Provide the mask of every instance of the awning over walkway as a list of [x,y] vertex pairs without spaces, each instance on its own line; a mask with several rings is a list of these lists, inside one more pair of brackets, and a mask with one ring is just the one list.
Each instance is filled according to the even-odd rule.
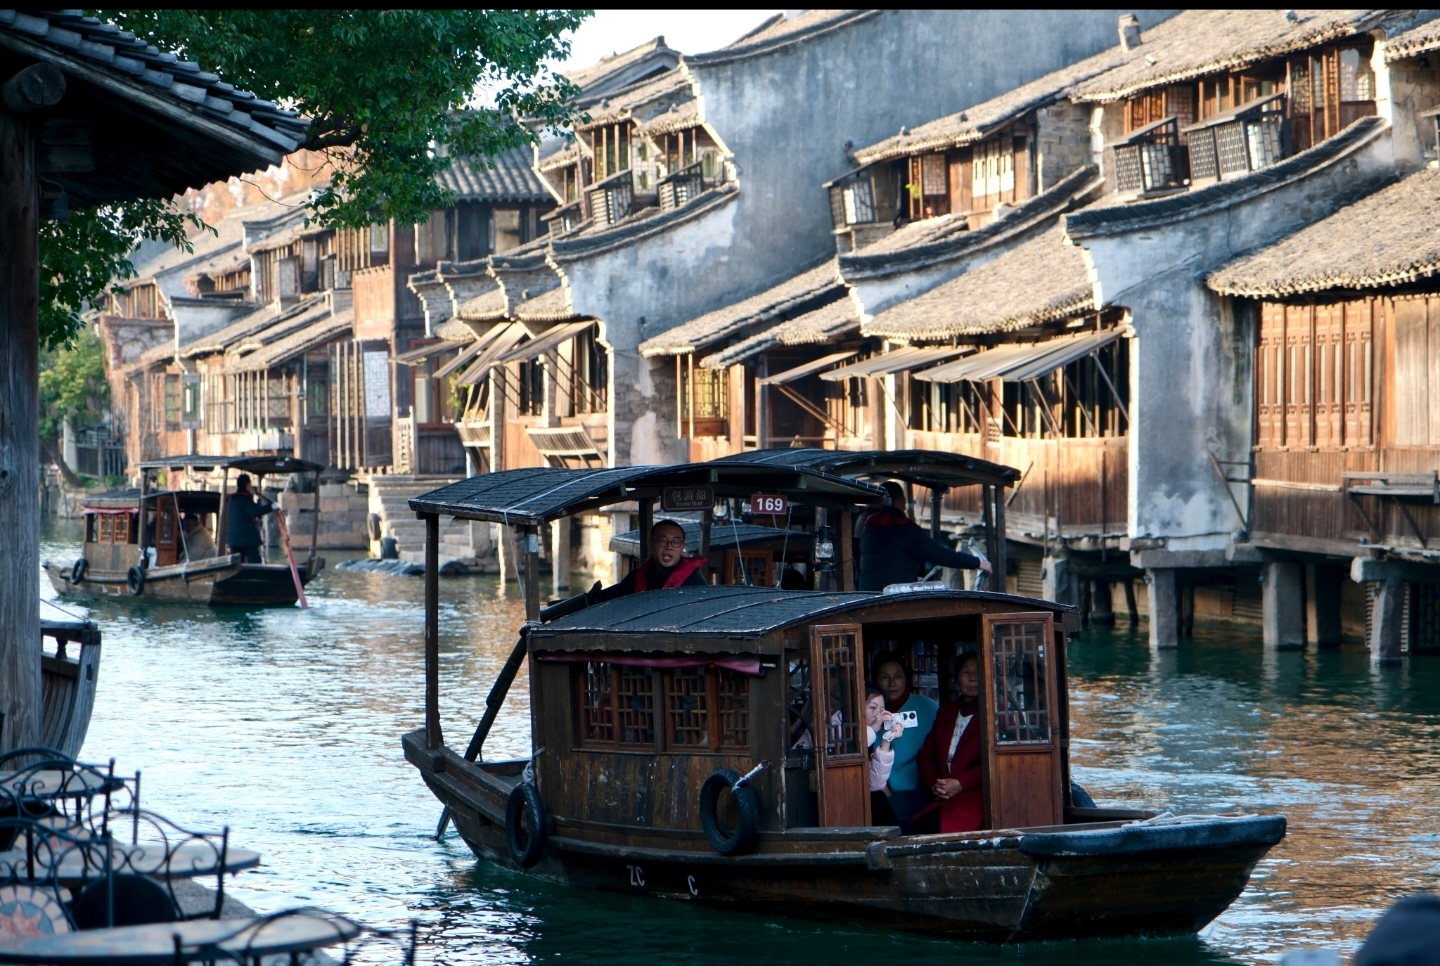
[[435,356],[461,347],[468,344],[463,342],[446,340],[433,344],[424,346],[396,356],[395,361],[400,364],[409,365],[416,365]]
[[789,383],[820,371],[837,362],[855,356],[855,350],[833,353],[777,374],[771,375],[758,380],[759,385],[775,385]]
[[486,376],[490,368],[500,356],[512,348],[518,342],[530,334],[523,324],[513,322],[496,327],[497,333],[490,345],[483,350],[475,360],[456,381],[456,385],[468,385],[476,383]]
[[905,346],[890,352],[874,356],[821,374],[820,378],[829,381],[840,381],[848,378],[887,375],[950,359],[964,352],[969,351],[970,347],[923,347]]
[[433,378],[443,378],[463,369],[483,351],[494,343],[496,339],[500,337],[507,328],[507,323],[502,323],[493,326],[478,338],[466,344],[466,348],[457,357],[438,369],[433,374]]
[[1017,382],[1038,378],[1073,362],[1115,341],[1120,335],[1118,328],[1101,332],[1090,332],[1036,343],[1001,346],[914,374],[914,378],[934,382],[984,381],[994,379]]
[[539,336],[502,355],[498,361],[502,363],[506,363],[532,360],[548,352],[595,325],[593,318],[561,324],[551,328]]

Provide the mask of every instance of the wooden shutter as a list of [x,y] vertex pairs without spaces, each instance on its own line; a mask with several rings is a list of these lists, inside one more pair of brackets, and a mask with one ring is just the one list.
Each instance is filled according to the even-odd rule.
[[1021,828],[1060,824],[1063,818],[1057,689],[1053,619],[1048,612],[985,615],[983,619],[982,734],[985,746],[987,826],[992,829]]
[[1395,444],[1402,446],[1424,446],[1429,444],[1429,341],[1426,300],[1420,299],[1401,299],[1394,302],[1394,356]]
[[1258,444],[1263,447],[1277,447],[1284,444],[1283,394],[1284,384],[1282,363],[1284,350],[1284,306],[1273,303],[1262,303],[1260,340],[1256,369],[1257,388],[1256,395],[1258,429],[1257,436]]
[[1339,448],[1344,442],[1344,408],[1342,400],[1344,340],[1344,304],[1316,306],[1314,328],[1315,357],[1314,394],[1315,445],[1324,448]]
[[1340,361],[1341,373],[1341,395],[1344,408],[1345,430],[1344,442],[1348,446],[1368,446],[1373,444],[1373,403],[1371,397],[1371,381],[1367,376],[1371,367],[1375,310],[1381,304],[1374,300],[1364,300],[1345,305],[1343,356]]
[[869,774],[865,725],[863,713],[864,697],[861,625],[857,624],[814,625],[811,629],[812,705],[816,712],[814,721],[820,824],[825,827],[861,827],[870,825]]

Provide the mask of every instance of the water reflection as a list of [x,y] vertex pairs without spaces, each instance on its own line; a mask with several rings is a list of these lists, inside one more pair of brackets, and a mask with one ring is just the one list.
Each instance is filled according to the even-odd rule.
[[[233,826],[236,844],[261,850],[266,864],[233,880],[235,894],[263,911],[314,902],[384,925],[421,917],[435,938],[423,961],[491,963],[542,961],[723,963],[841,961],[1016,963],[1216,963],[1273,960],[1283,947],[1340,943],[1352,949],[1388,899],[1434,885],[1440,874],[1436,741],[1440,718],[1440,658],[1372,671],[1363,648],[1270,655],[1253,635],[1206,628],[1179,650],[1154,656],[1142,634],[1096,629],[1070,648],[1074,774],[1102,804],[1142,804],[1180,811],[1221,809],[1286,813],[1291,835],[1260,867],[1247,893],[1200,938],[1160,941],[1063,943],[1012,949],[963,946],[881,931],[718,911],[672,902],[572,891],[477,862],[452,833],[441,845],[431,839],[441,809],[400,755],[399,734],[422,722],[422,582],[418,579],[326,571],[309,587],[311,610],[202,610],[110,600],[93,606],[106,631],[100,690],[86,754],[143,770],[147,805],[197,827]],[[463,744],[514,641],[524,608],[491,578],[459,578],[441,584],[442,718],[451,744]],[[528,753],[529,711],[523,670],[486,747],[491,757]],[[48,532],[42,557],[75,558],[79,528],[63,524]]]

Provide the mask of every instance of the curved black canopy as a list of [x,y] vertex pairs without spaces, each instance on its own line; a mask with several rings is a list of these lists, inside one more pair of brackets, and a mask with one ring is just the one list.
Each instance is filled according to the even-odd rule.
[[137,465],[141,470],[184,468],[207,471],[219,468],[228,468],[257,475],[271,475],[301,473],[318,473],[324,469],[324,465],[292,457],[262,456],[245,456],[235,457],[196,455],[180,455],[141,462]]
[[531,527],[572,514],[632,500],[658,499],[665,488],[713,486],[716,498],[747,497],[753,492],[780,493],[797,503],[824,506],[866,505],[883,501],[886,494],[878,486],[825,473],[814,468],[713,462],[657,466],[586,469],[532,468],[500,471],[474,476],[411,499],[408,505],[417,512]]
[[[691,587],[628,595],[596,605],[531,630],[531,639],[537,650],[565,646],[566,638],[578,632],[623,636],[652,634],[674,636],[664,649],[683,650],[684,637],[753,637],[829,614],[864,606],[895,604],[898,613],[908,611],[917,599],[990,600],[1019,604],[1032,611],[1047,610],[1059,615],[1076,610],[1070,606],[1013,595],[942,588],[917,593],[835,592],[792,591],[734,585]],[[651,642],[635,642],[636,647],[651,647]]]
[[1018,469],[974,457],[929,450],[863,451],[856,452],[807,448],[773,448],[746,452],[716,459],[712,463],[742,463],[812,469],[844,477],[865,476],[890,477],[932,488],[953,488],[961,486],[987,484],[1009,487],[1014,485],[1022,475]]

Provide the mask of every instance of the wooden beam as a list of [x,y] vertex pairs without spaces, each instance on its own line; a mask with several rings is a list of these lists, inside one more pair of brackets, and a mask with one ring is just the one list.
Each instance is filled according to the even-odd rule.
[[424,637],[425,671],[425,725],[427,748],[439,749],[443,743],[439,713],[438,595],[439,581],[439,517],[435,514],[423,514],[426,530],[424,589],[425,626]]
[[841,507],[836,514],[838,518],[836,530],[837,556],[840,567],[840,591],[852,591],[856,589],[853,561],[852,530],[852,516],[848,507]]
[[649,543],[650,531],[653,525],[653,500],[649,498],[639,499],[639,520],[638,531],[639,537],[640,561],[642,565],[649,557],[651,552]]
[[538,621],[540,616],[539,583],[539,531],[537,526],[524,527],[524,590],[526,614],[526,621]]
[[18,117],[0,115],[0,751],[40,744],[42,685],[39,579],[40,461],[38,417],[38,310],[39,306],[38,205],[34,137],[28,125]]
[[1006,508],[1006,501],[1004,497],[1005,487],[993,486],[992,490],[994,494],[994,529],[996,553],[991,559],[995,579],[991,586],[1001,592],[1008,592],[1007,563],[1007,545],[1005,516]]
[[51,63],[40,62],[23,69],[0,85],[0,99],[9,110],[18,114],[51,107],[59,103],[66,90],[65,78],[62,72]]

